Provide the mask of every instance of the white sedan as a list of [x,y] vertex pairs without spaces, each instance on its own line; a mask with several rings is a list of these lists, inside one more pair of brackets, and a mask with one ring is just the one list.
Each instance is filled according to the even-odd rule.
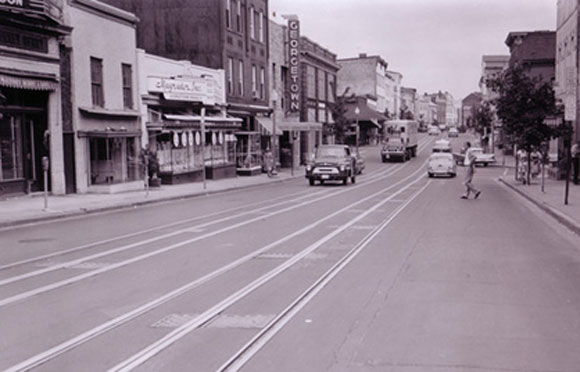
[[457,173],[454,158],[452,153],[441,152],[437,153],[432,153],[429,158],[427,168],[427,172],[429,177],[440,176],[446,176],[455,177]]

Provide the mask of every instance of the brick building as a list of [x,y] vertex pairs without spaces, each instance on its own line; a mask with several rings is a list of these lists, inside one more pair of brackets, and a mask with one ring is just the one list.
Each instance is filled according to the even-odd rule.
[[510,48],[510,67],[517,64],[523,67],[527,74],[533,78],[538,77],[545,81],[551,82],[555,79],[556,31],[532,31],[530,32],[510,32],[507,37],[505,43]]
[[472,92],[461,101],[461,126],[465,127],[469,126],[474,115],[477,109],[481,104],[483,100],[483,95],[479,92]]
[[152,54],[175,60],[187,60],[197,65],[225,71],[227,111],[232,115],[242,119],[242,131],[237,133],[239,154],[245,154],[237,166],[253,173],[260,168],[262,139],[258,117],[266,115],[270,112],[269,105],[268,41],[269,37],[268,0],[199,0],[193,1],[171,0],[158,1],[154,0],[102,0],[108,3],[136,14],[140,21],[137,27],[137,46]]

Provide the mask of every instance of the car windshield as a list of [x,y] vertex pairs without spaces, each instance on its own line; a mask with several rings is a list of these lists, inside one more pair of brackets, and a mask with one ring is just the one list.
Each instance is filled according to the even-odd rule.
[[317,151],[317,157],[341,157],[345,156],[345,149],[340,147],[319,147]]

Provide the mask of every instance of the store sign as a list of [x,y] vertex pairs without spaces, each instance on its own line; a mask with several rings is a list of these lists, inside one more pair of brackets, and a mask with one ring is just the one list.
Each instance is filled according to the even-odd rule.
[[170,78],[148,77],[148,91],[154,93],[162,93],[164,98],[167,100],[176,101],[201,102],[206,105],[213,105],[216,103],[214,94],[209,85],[209,81],[203,78],[175,79]]
[[1,8],[22,9],[26,9],[30,8],[29,0],[0,0],[0,10]]
[[290,67],[289,71],[290,81],[289,89],[290,105],[289,107],[291,112],[300,111],[300,36],[300,27],[298,19],[291,19],[288,21],[289,37],[289,61]]

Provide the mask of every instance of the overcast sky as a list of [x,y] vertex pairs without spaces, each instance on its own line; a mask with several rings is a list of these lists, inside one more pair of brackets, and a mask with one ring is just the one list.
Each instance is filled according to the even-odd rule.
[[510,31],[556,30],[556,0],[269,0],[270,11],[280,14],[295,14],[299,16],[302,34],[343,58],[353,57],[365,52],[369,55],[379,55],[387,61],[389,69],[403,73],[403,86],[417,88],[420,95],[424,92],[448,91],[457,99],[461,99],[473,91],[479,91],[478,82],[481,75],[481,56],[489,54],[510,54],[504,41]]

